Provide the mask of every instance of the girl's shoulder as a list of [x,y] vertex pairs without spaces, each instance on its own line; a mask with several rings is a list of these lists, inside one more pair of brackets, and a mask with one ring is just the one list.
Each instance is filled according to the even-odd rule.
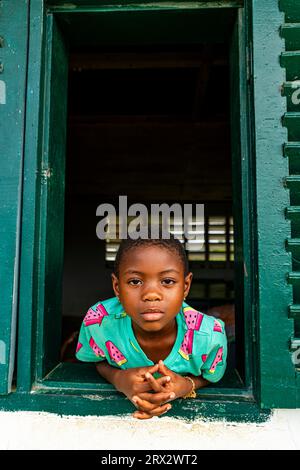
[[99,308],[102,308],[98,306],[102,306],[107,312],[109,314],[107,315],[120,316],[122,313],[124,317],[126,314],[122,305],[117,297],[115,297],[117,296],[102,300],[97,302],[96,306]]
[[112,297],[107,299],[101,300],[97,302],[89,308],[84,318],[83,323],[87,326],[93,325],[94,323],[101,324],[105,319],[105,323],[110,322],[115,319],[122,318],[126,316],[122,305],[117,297]]
[[215,332],[225,334],[225,323],[220,319],[218,319],[211,315],[202,312],[186,304],[183,307],[183,314],[187,328],[187,329],[191,329],[198,332],[202,334],[206,334],[210,336]]

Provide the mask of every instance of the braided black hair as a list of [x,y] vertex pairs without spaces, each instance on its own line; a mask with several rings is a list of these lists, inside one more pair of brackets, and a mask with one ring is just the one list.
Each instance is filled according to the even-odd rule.
[[130,250],[137,247],[158,246],[167,249],[172,252],[177,254],[181,261],[183,265],[184,269],[184,277],[189,273],[189,266],[188,261],[184,247],[182,243],[174,235],[170,233],[170,238],[166,238],[160,237],[156,239],[150,238],[142,239],[144,238],[132,239],[133,238],[122,239],[118,250],[116,256],[114,264],[114,274],[119,278],[119,267],[123,256]]

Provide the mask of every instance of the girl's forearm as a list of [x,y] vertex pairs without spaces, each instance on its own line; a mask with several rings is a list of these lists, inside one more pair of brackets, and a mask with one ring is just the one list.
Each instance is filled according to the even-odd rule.
[[117,381],[121,370],[111,366],[106,362],[108,361],[102,361],[98,363],[96,363],[96,368],[99,374],[106,380],[111,383],[117,388]]
[[195,384],[195,390],[201,388],[202,388],[210,384],[211,382],[207,380],[200,376],[197,377],[192,375],[189,375],[194,382]]

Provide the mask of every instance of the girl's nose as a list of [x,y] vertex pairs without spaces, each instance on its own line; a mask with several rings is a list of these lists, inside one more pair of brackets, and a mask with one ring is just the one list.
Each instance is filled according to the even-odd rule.
[[145,294],[143,296],[143,301],[157,301],[162,299],[162,297],[160,293],[155,291],[147,291],[149,292],[145,292]]

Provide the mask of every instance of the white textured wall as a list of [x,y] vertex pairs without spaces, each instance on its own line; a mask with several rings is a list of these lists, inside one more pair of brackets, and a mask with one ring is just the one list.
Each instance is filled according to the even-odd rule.
[[300,409],[296,410],[275,410],[271,418],[264,424],[243,424],[196,420],[190,423],[166,417],[153,419],[145,421],[139,421],[130,417],[119,418],[111,417],[77,417],[69,416],[62,417],[48,413],[26,412],[0,412],[0,449],[92,449],[96,450],[105,449],[156,449],[160,450],[169,449],[276,449],[300,449]]

